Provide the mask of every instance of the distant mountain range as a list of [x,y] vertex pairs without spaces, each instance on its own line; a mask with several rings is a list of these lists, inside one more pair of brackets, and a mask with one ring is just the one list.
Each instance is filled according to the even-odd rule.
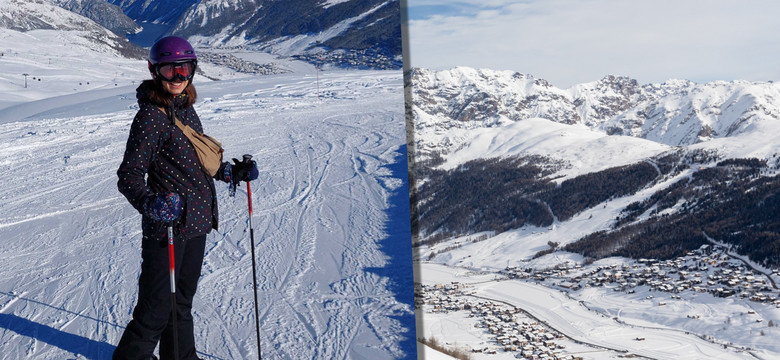
[[313,63],[326,63],[344,67],[401,69],[400,1],[396,0],[206,0],[198,1],[130,0],[55,0],[58,5],[92,19],[119,34],[134,33],[141,31],[143,27],[155,28],[154,38],[170,34],[181,36],[200,46],[213,47],[260,49],[284,56],[294,56]]
[[[412,69],[406,79],[414,101],[411,109],[415,184],[412,195],[417,205],[414,223],[421,243],[488,231],[497,234],[526,226],[561,227],[576,219],[583,222],[584,234],[562,240],[562,248],[593,257],[617,255],[640,257],[673,257],[713,240],[728,243],[760,263],[780,267],[780,208],[780,179],[777,175],[780,162],[780,141],[775,136],[780,130],[780,85],[767,82],[730,81],[699,84],[684,80],[642,85],[632,78],[609,75],[600,80],[561,90],[534,76],[508,71],[481,70],[462,67],[443,71]],[[598,225],[581,218],[583,214],[608,221]]]
[[456,68],[451,70],[437,72],[425,69],[414,69],[411,73],[416,111],[433,117],[420,116],[415,126],[422,127],[429,126],[425,119],[449,119],[438,125],[468,128],[493,126],[534,117],[542,118],[565,124],[581,124],[610,135],[630,135],[673,146],[684,146],[719,138],[738,135],[747,131],[758,121],[780,119],[780,86],[772,83],[758,83],[739,81],[698,84],[685,80],[672,80],[659,84],[640,85],[636,80],[626,77],[609,75],[598,81],[576,85],[568,89],[558,89],[544,80],[515,72]]
[[[129,42],[122,36],[117,35],[91,19],[59,6],[62,6],[108,19],[114,19],[112,23],[116,29],[133,29],[133,22],[122,21],[123,17],[116,7],[109,6],[105,1],[93,0],[60,0],[56,3],[48,0],[0,0],[0,28],[4,28],[24,32],[38,29],[49,30],[80,31],[84,40],[92,44],[93,48],[98,51],[115,51],[126,57],[135,58],[145,58],[147,52]],[[103,2],[105,6],[101,6]]]

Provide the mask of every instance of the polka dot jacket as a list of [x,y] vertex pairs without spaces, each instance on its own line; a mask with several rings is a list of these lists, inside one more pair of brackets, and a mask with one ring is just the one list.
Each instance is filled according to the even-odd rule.
[[[184,134],[158,106],[152,103],[144,92],[142,86],[137,89],[137,96],[140,109],[132,122],[123,160],[117,172],[118,178],[118,189],[142,215],[142,227],[144,236],[152,236],[164,231],[165,225],[153,220],[144,214],[143,205],[147,197],[154,194],[173,192],[179,194],[183,200],[183,208],[180,217],[174,224],[174,230],[178,237],[185,238],[206,234],[218,227],[218,211],[213,179],[203,170],[193,147]],[[185,94],[174,98],[174,109],[176,116],[183,124],[188,125],[199,132],[203,132],[200,120],[192,106],[182,107],[186,103]],[[223,181],[224,168],[229,163],[223,163],[222,167],[215,178]]]

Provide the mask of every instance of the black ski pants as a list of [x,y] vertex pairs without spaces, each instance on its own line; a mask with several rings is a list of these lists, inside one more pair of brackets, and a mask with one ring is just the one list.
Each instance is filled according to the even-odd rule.
[[[153,352],[159,340],[160,346],[160,360],[174,359],[170,277],[167,232],[160,236],[144,236],[142,243],[142,262],[138,293],[138,301],[133,312],[133,318],[127,326],[113,355],[114,360],[142,360],[152,359]],[[179,354],[181,359],[197,359],[193,331],[192,304],[201,270],[205,248],[206,234],[185,240],[178,239],[174,241],[177,324]]]

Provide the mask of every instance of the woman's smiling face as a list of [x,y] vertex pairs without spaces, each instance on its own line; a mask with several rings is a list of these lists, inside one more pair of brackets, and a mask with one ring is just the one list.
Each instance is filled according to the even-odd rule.
[[184,90],[188,84],[188,81],[180,81],[178,80],[171,82],[163,80],[162,83],[164,89],[171,94],[175,96],[181,94]]

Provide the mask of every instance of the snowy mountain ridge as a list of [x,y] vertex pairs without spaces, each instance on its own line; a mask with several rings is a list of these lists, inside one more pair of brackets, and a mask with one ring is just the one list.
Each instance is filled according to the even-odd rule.
[[[542,79],[515,72],[459,67],[450,70],[436,71],[425,69],[412,69],[410,76],[414,97],[415,130],[419,140],[447,129],[471,129],[501,126],[512,122],[536,117],[566,124],[582,124],[593,130],[610,135],[629,135],[672,146],[684,146],[737,135],[752,131],[757,123],[780,120],[780,86],[772,83],[739,81],[721,81],[699,84],[684,80],[672,80],[659,84],[640,85],[632,78],[609,75],[598,81],[576,85],[568,89],[557,88]],[[422,141],[417,144],[420,149],[430,145],[446,152],[458,147],[461,140],[445,137],[433,143]]]
[[311,63],[329,63],[344,67],[390,68],[399,69],[401,65],[400,3],[396,0],[362,0],[330,1],[292,0],[281,1],[271,0],[214,0],[174,2],[139,0],[108,0],[113,4],[120,6],[126,14],[144,26],[160,26],[167,27],[163,34],[175,34],[189,39],[199,46],[232,48],[259,49],[285,56],[297,56]]
[[0,0],[0,30],[7,29],[13,32],[28,32],[36,30],[49,30],[60,31],[58,36],[60,40],[49,48],[43,47],[38,51],[42,54],[47,53],[51,56],[56,56],[55,48],[60,45],[79,43],[89,47],[91,52],[121,54],[125,57],[138,58],[144,57],[146,52],[92,20],[60,7],[50,0]]
[[105,29],[89,19],[58,7],[52,2],[48,0],[0,0],[0,27],[24,32],[37,29],[60,30],[80,30],[102,34],[106,34]]

